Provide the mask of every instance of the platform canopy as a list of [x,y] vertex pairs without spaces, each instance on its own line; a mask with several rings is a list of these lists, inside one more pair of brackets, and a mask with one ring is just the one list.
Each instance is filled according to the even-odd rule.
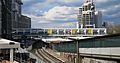
[[19,48],[20,47],[20,43],[13,41],[5,39],[2,39],[1,37],[0,42],[0,49],[4,49],[8,48],[6,49],[15,48]]
[[69,39],[78,40],[87,39],[92,38],[94,37],[68,37]]
[[46,39],[42,39],[42,41],[49,43],[53,42],[53,43],[66,42],[73,41],[69,39],[57,38],[48,38]]

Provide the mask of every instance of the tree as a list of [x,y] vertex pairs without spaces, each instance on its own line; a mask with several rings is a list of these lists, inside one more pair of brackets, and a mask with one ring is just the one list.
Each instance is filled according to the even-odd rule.
[[120,24],[118,25],[108,25],[107,29],[107,33],[110,34],[116,34],[120,33]]

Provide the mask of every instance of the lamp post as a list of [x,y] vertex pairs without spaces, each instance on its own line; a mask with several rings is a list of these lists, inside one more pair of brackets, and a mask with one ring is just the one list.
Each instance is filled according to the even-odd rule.
[[77,45],[76,43],[77,49],[77,63],[79,63],[80,59],[79,61],[79,42],[77,38]]

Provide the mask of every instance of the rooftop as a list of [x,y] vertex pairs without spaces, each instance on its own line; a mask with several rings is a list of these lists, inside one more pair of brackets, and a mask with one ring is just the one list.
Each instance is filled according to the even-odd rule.
[[0,42],[0,49],[9,48],[19,48],[20,47],[20,43],[13,41],[5,39],[2,39],[1,37]]
[[69,39],[57,38],[49,38],[47,39],[42,39],[42,41],[49,43],[53,42],[56,43],[60,42],[64,42],[73,41]]

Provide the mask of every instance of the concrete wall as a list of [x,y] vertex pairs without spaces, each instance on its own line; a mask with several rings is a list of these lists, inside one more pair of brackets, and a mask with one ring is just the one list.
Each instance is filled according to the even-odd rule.
[[115,61],[103,60],[90,58],[85,58],[81,61],[84,63],[118,63]]

